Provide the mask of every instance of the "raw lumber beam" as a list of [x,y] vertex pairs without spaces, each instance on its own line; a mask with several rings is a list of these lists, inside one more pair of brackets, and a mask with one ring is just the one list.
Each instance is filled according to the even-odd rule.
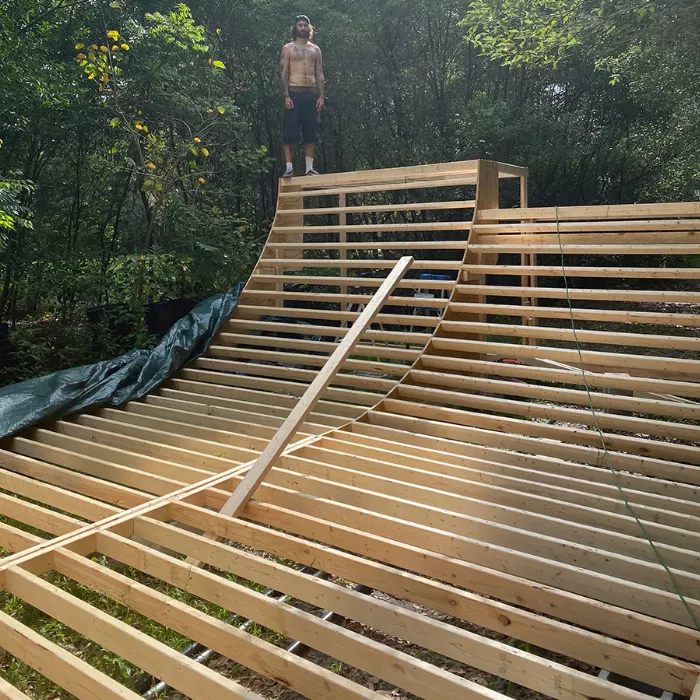
[[11,654],[59,685],[80,700],[93,700],[97,698],[104,700],[140,700],[140,696],[101,673],[88,664],[5,613],[0,612],[0,630],[3,648]]
[[[503,434],[479,429],[464,433],[465,441],[449,439],[427,422],[420,429],[424,432],[410,431],[417,424],[414,419],[375,412],[368,414],[368,422],[354,422],[342,434],[345,439],[351,440],[364,447],[368,444],[373,445],[378,438],[391,445],[387,459],[401,464],[407,455],[424,457],[431,461],[438,458],[443,462],[455,465],[475,466],[492,474],[520,473],[522,469],[527,470],[528,477],[542,483],[568,487],[573,479],[579,490],[599,495],[619,494],[613,476],[608,469],[600,469],[598,464],[589,465],[555,456],[533,454],[532,450],[512,450],[503,443]],[[633,492],[635,502],[663,510],[669,509],[696,517],[700,516],[698,501],[700,490],[695,486],[622,471],[617,476],[617,481],[628,493]],[[498,440],[496,447],[490,442],[495,435]],[[389,422],[380,419],[382,415],[387,415]]]
[[[159,623],[212,648],[258,673],[274,677],[279,682],[316,700],[325,700],[330,692],[339,700],[379,700],[379,695],[317,665],[299,658],[267,642],[202,612],[193,607],[66,550],[58,550],[55,554],[55,563],[57,571],[121,603]],[[166,566],[169,561],[166,557],[111,533],[104,533],[100,540],[111,553],[137,565],[146,557],[156,559]],[[236,590],[231,586],[231,596]],[[187,567],[180,563],[180,570]],[[158,572],[157,566],[150,565]]]
[[[310,183],[309,178],[301,177],[293,178],[287,182],[292,183],[302,190],[306,188],[313,189],[320,187],[360,185],[371,183],[385,183],[408,182],[430,178],[438,181],[455,176],[476,174],[478,163],[477,159],[444,163],[418,165],[324,174],[314,177]],[[282,180],[283,187],[287,184]]]
[[697,216],[700,212],[700,203],[695,202],[673,203],[633,204],[609,205],[595,205],[555,207],[500,209],[481,210],[480,217],[484,220],[511,220],[526,219],[561,220],[587,219],[592,220],[614,218],[640,218]]
[[[612,240],[630,242],[644,241],[648,231],[654,234],[663,232],[680,233],[680,237],[692,238],[691,232],[700,229],[700,220],[639,220],[563,222],[543,223],[478,224],[479,234],[498,234],[525,235],[529,238],[536,237],[533,241],[544,240],[543,236],[556,234],[558,229],[565,236],[579,235],[571,232],[584,232],[597,237],[589,242],[601,242],[606,243]],[[498,242],[499,236],[479,236],[483,242]],[[673,240],[664,238],[657,239],[655,235],[650,239],[655,242]],[[598,234],[591,232],[604,232],[604,238],[597,239]]]
[[[519,297],[523,296],[541,298],[583,300],[611,300],[611,289],[568,289],[544,287],[503,286],[491,285],[457,285],[456,291],[461,294],[476,292],[486,293],[490,296]],[[614,301],[653,302],[700,303],[700,294],[696,292],[669,291],[626,290],[614,289]]]
[[517,243],[506,242],[495,244],[479,244],[472,246],[473,251],[482,252],[518,253],[525,252],[544,254],[555,254],[561,252],[568,255],[598,255],[602,254],[613,255],[655,255],[664,254],[693,255],[698,253],[700,247],[696,244],[685,245],[681,244],[670,245],[666,244],[626,244],[618,245],[610,244],[606,245],[596,244],[585,245],[581,244],[540,244],[525,242]]
[[[238,583],[224,579],[211,572],[193,569],[186,564],[155,552],[149,552],[145,558],[138,544],[106,534],[100,537],[100,549],[123,562],[179,588],[186,588],[190,593],[215,604],[225,606],[232,612],[249,617],[259,624],[282,633],[336,658],[341,661],[370,673],[427,700],[451,700],[458,697],[467,700],[502,700],[500,695],[452,673],[353,631],[319,618],[312,614],[267,597]],[[328,689],[326,697],[346,697]],[[128,591],[130,596],[134,591],[133,584]],[[256,577],[262,578],[262,572],[255,572]]]
[[[366,224],[339,225],[325,226],[320,225],[314,226],[298,226],[288,227],[280,226],[276,227],[276,233],[329,233],[341,231],[348,232],[375,232],[418,231],[422,232],[434,230],[445,231],[467,229],[471,227],[471,221],[453,221],[447,222],[398,223]],[[328,248],[337,247],[337,244],[326,244]],[[307,244],[302,243],[298,246],[306,248]],[[275,242],[274,248],[282,247]],[[467,244],[461,241],[462,248]],[[376,245],[383,245],[382,242]]]
[[304,421],[321,395],[330,384],[343,363],[347,360],[354,347],[413,262],[413,258],[408,256],[401,258],[366,308],[352,326],[326,364],[316,377],[246,476],[221,510],[222,514],[235,517],[242,511],[254,492]]
[[[255,521],[313,541],[303,540],[294,552],[294,560],[301,562],[308,558],[310,548],[316,542],[322,543],[313,550],[314,561],[328,570],[329,564],[324,558],[316,558],[316,552],[338,552],[327,545],[349,552],[456,586],[464,586],[473,591],[595,629],[633,642],[642,637],[649,640],[648,646],[692,660],[699,660],[699,632],[620,607],[593,600],[583,595],[548,586],[431,550],[423,538],[418,545],[400,541],[388,535],[386,529],[380,534],[289,509],[285,507],[253,501],[245,512]],[[236,525],[243,521],[220,517],[208,510],[174,502],[167,516],[199,529],[215,530],[219,536],[236,541],[240,533]],[[147,537],[139,528],[142,518],[135,523],[137,535]],[[287,544],[281,556],[286,558],[293,555]],[[207,505],[212,508],[218,507],[218,502],[213,498]],[[258,538],[253,546],[257,548],[262,541]],[[266,552],[272,546],[266,541]],[[346,577],[353,580],[353,571]]]
[[[617,689],[604,684],[588,675],[529,653],[524,653],[502,642],[486,639],[472,632],[443,624],[425,615],[347,589],[333,582],[316,580],[291,568],[202,538],[165,525],[152,524],[151,528],[161,530],[161,541],[173,537],[178,551],[197,555],[214,567],[244,578],[254,578],[258,583],[292,594],[295,599],[310,601],[388,634],[405,639],[418,646],[493,673],[560,700],[576,700],[584,693],[590,697],[632,700],[631,696],[618,694]],[[567,679],[566,683],[556,682],[561,676]]]
[[66,625],[141,668],[167,681],[169,685],[192,697],[210,700],[217,700],[225,698],[240,698],[244,700],[260,700],[260,696],[227,679],[206,667],[199,665],[194,661],[102,611],[34,575],[17,568],[6,571],[7,590]]
[[[319,276],[311,275],[287,275],[255,274],[250,281],[261,282],[269,282],[282,281],[286,284],[308,284],[313,285],[336,286],[346,285],[350,287],[379,287],[383,281],[383,278],[360,277]],[[455,281],[434,281],[415,279],[407,279],[396,285],[398,289],[449,290],[454,286]]]
[[424,203],[411,202],[403,204],[390,204],[386,205],[374,204],[359,206],[348,206],[308,208],[287,211],[288,214],[302,214],[306,216],[316,215],[337,214],[350,214],[376,212],[387,212],[391,213],[402,211],[442,210],[451,209],[465,209],[474,208],[475,204],[475,200],[458,200],[460,201],[432,202],[422,202]]
[[377,185],[355,186],[345,186],[336,188],[309,190],[298,193],[292,193],[282,192],[278,195],[280,200],[293,196],[313,197],[331,195],[337,195],[342,193],[353,194],[371,192],[378,192],[394,190],[423,189],[431,188],[450,187],[476,184],[476,175],[466,174],[462,177],[446,180],[432,179],[413,182],[402,182]]
[[29,697],[0,677],[0,697],[4,700],[28,700]]
[[470,273],[478,275],[490,274],[497,275],[519,275],[526,274],[539,277],[554,277],[623,278],[668,279],[700,279],[700,269],[694,268],[679,268],[599,267],[568,267],[564,269],[560,266],[523,266],[488,264],[464,265],[462,271],[465,281]]
[[[449,370],[455,372],[476,372],[489,376],[494,375],[538,380],[544,382],[552,382],[601,388],[616,389],[632,392],[646,391],[652,393],[670,392],[684,396],[687,390],[691,396],[700,396],[700,388],[696,383],[684,382],[673,382],[669,380],[642,378],[621,373],[606,374],[586,371],[585,376],[579,367],[573,366],[569,369],[561,363],[556,368],[525,365],[516,365],[458,357],[447,357],[439,355],[427,355],[421,358],[420,372],[426,368],[439,370],[443,373]],[[695,404],[680,404],[671,401],[644,399],[634,398],[635,401],[646,401],[644,411],[652,412],[651,405],[670,410],[667,414],[696,420],[694,410]],[[626,410],[633,410],[620,405],[611,407]],[[509,345],[500,353],[505,355],[507,350],[515,346]],[[602,404],[602,395],[594,397]],[[639,405],[634,409],[643,412]]]
[[[267,269],[274,266],[280,269],[330,268],[348,268],[389,269],[394,268],[394,261],[390,260],[338,259],[312,259],[290,260],[275,258],[262,260],[259,267]],[[453,261],[435,260],[420,260],[413,263],[415,269],[435,270],[439,269],[450,270],[460,270],[461,262],[457,260]]]
[[[368,294],[328,293],[313,293],[313,297],[310,297],[308,292],[276,292],[261,290],[250,290],[245,292],[245,296],[241,295],[246,301],[251,297],[262,299],[267,303],[272,299],[299,300],[313,302],[329,302],[345,305],[347,301],[359,304],[367,304],[373,296]],[[449,304],[448,299],[430,298],[418,298],[410,296],[392,296],[387,299],[387,305],[413,308],[417,307],[444,308]]]
[[[362,581],[373,588],[525,641],[585,660],[593,665],[612,664],[617,671],[661,687],[687,694],[694,685],[697,674],[696,666],[618,641],[469,592],[461,590],[440,582],[285,533],[275,531],[245,520],[232,520],[186,504],[179,504],[200,527],[214,529],[217,522],[227,539],[299,562],[308,562],[335,576],[354,581]],[[140,536],[163,546],[176,547],[180,552],[195,555],[184,543],[203,549],[225,551],[222,547],[180,529],[146,518],[138,520],[136,526]],[[209,562],[221,569],[219,560],[210,557]],[[275,578],[274,585],[281,586],[281,582]],[[302,576],[294,572],[286,576]],[[639,664],[643,653],[645,662]]]

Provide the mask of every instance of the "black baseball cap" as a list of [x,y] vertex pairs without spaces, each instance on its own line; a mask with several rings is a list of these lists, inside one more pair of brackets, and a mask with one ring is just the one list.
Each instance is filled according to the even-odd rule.
[[301,14],[303,15],[297,15],[295,19],[295,24],[301,21],[306,21],[307,24],[311,24],[308,16]]

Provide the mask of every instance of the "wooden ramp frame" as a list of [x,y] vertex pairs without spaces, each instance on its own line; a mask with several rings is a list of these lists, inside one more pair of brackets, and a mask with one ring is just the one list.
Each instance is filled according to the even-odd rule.
[[[6,607],[0,616],[4,661],[21,660],[64,690],[45,697],[136,698],[140,695],[51,631],[67,627],[191,698],[258,698],[282,685],[306,698],[500,698],[525,688],[559,700],[640,700],[647,695],[596,677],[601,668],[683,695],[691,695],[700,675],[700,634],[691,616],[700,617],[700,508],[698,278],[700,203],[527,208],[525,169],[485,160],[282,180],[277,214],[267,244],[232,316],[208,352],[143,401],[72,417],[24,433],[0,445],[0,545],[7,551],[0,564]],[[402,254],[416,260],[238,518],[218,514]],[[215,671],[184,656],[152,632],[156,626],[200,643],[235,661]],[[507,178],[520,179],[520,208],[499,209]],[[246,689],[232,671],[241,667],[269,679],[270,688]],[[18,600],[39,610],[34,627],[12,615]],[[213,610],[235,613],[258,624],[242,631]],[[298,640],[313,650],[306,659],[285,650],[285,639]],[[0,698],[23,698],[33,693],[1,681]],[[259,592],[266,587],[289,595],[286,604]],[[347,618],[343,627],[320,615],[327,609]],[[139,618],[118,619],[126,608]]]

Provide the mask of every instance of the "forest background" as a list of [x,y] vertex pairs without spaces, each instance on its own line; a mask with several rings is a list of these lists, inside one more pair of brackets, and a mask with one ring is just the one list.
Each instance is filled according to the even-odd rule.
[[[278,75],[279,53],[298,11],[311,15],[324,56],[328,98],[317,161],[319,170],[329,172],[480,158],[499,160],[530,167],[530,203],[536,205],[698,200],[700,189],[700,3],[687,0],[306,0],[195,0],[181,5],[166,0],[0,0],[0,386],[43,372],[113,356],[128,348],[156,342],[144,321],[147,304],[173,298],[201,299],[245,279],[263,244],[273,217],[280,164],[282,102]],[[96,328],[86,322],[86,309],[115,304],[120,318]]]

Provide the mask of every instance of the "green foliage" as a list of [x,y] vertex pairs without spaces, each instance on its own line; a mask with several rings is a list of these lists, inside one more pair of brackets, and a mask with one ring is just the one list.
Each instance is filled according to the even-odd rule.
[[21,196],[32,192],[33,187],[30,182],[18,180],[0,180],[0,243],[6,243],[5,231],[14,231],[19,225],[29,229],[33,228],[30,218],[30,209],[21,203]]
[[[33,190],[33,184],[28,181],[13,179],[6,179],[0,178],[0,248],[7,244],[7,232],[14,231],[19,227],[32,229],[31,214],[30,209],[22,203],[22,198],[31,194]],[[0,147],[2,147],[2,140],[0,140]]]
[[558,63],[579,41],[578,36],[583,28],[583,18],[580,13],[583,0],[475,0],[470,6],[467,14],[460,24],[467,29],[467,40],[489,58],[499,62],[504,66],[517,67],[528,65],[556,68]]

